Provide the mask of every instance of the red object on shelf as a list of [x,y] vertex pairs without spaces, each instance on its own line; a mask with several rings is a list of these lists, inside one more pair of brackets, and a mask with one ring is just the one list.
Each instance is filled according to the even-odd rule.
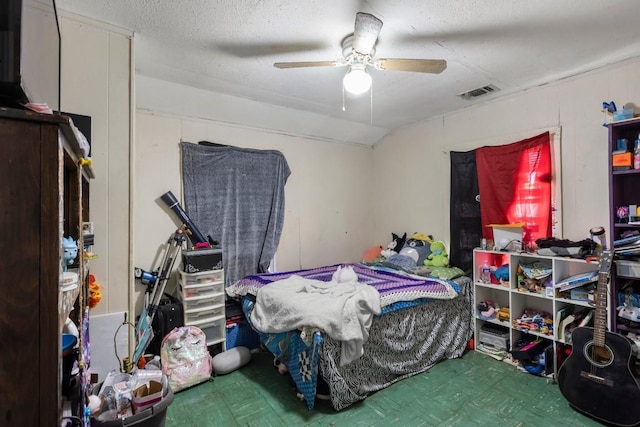
[[474,338],[471,338],[468,342],[468,343],[466,347],[467,350],[474,350],[475,348],[475,343]]

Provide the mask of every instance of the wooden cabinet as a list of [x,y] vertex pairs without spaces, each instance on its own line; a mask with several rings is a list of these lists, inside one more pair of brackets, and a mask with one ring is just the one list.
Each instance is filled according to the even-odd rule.
[[[564,335],[563,320],[570,315],[593,311],[593,304],[586,300],[573,299],[552,285],[560,283],[565,279],[588,272],[598,271],[598,264],[579,259],[545,256],[535,254],[488,251],[476,249],[474,253],[474,302],[476,307],[475,324],[475,341],[476,349],[503,359],[510,359],[508,351],[513,349],[520,340],[543,340],[552,350],[553,360],[548,360],[548,373],[557,373],[557,364],[559,345],[571,345],[570,339]],[[520,265],[539,267],[542,271],[550,271],[550,286],[533,289],[524,289],[518,277],[518,269]],[[489,284],[481,279],[482,266],[489,266],[492,271],[503,265],[508,265],[508,279],[498,283],[493,279]],[[549,321],[530,327],[534,322],[530,323],[519,321],[525,312],[547,313]],[[504,317],[499,313],[484,316],[478,304],[491,300],[495,308],[509,308]]]
[[[633,160],[630,168],[615,166],[613,159],[613,152],[617,150],[619,142],[633,155],[634,141],[640,138],[640,118],[613,122],[608,125],[609,131],[609,201],[610,217],[609,234],[610,246],[628,233],[640,232],[640,216],[637,207],[640,207],[640,169],[633,169]],[[626,302],[632,306],[640,307],[640,263],[638,259],[640,252],[626,256],[623,252],[616,255],[616,259],[611,274],[612,306],[613,332],[640,334],[640,320],[634,321],[630,319],[618,317],[616,311],[621,302]],[[629,210],[627,218],[620,218],[619,213],[625,208]],[[636,212],[630,211],[636,206]]]
[[81,249],[75,265],[81,279],[77,291],[65,296],[59,290],[62,267],[61,236],[71,236],[82,249],[82,221],[88,219],[88,204],[83,203],[83,195],[88,196],[88,183],[93,174],[90,167],[80,165],[81,151],[67,118],[62,116],[37,114],[29,111],[0,108],[0,284],[3,306],[0,312],[0,346],[3,350],[0,360],[0,424],[4,426],[45,426],[59,425],[62,404],[61,391],[61,328],[71,308],[63,299],[72,300],[82,313],[86,298],[86,268],[81,261]]

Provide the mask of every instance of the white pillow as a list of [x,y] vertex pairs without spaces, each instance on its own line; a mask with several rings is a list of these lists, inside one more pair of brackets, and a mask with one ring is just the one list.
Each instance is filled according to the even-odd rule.
[[212,364],[213,372],[218,375],[223,375],[231,372],[247,364],[251,359],[251,352],[247,347],[239,346],[218,354],[212,358]]

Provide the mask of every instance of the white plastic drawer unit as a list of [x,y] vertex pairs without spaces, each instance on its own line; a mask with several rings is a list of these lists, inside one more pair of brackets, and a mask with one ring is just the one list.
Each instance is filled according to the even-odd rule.
[[205,333],[208,346],[209,345],[223,341],[225,337],[226,319],[224,315],[216,318],[209,318],[187,323],[190,325],[195,326],[199,328]]
[[215,283],[224,281],[224,269],[207,271],[190,274],[183,271],[179,269],[180,279],[181,283],[186,287],[196,286],[198,285]]

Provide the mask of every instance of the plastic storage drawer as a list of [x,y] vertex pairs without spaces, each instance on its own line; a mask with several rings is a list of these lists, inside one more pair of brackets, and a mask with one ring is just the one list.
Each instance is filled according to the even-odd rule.
[[631,261],[627,260],[616,260],[616,273],[620,276],[631,278],[640,278],[640,262]]
[[185,311],[184,316],[184,320],[185,324],[194,324],[192,323],[207,319],[220,317],[225,315],[225,309],[224,305],[208,309],[196,310]]
[[218,294],[206,295],[202,297],[182,298],[185,313],[189,313],[197,311],[205,310],[209,310],[220,306],[224,306],[225,302],[225,295],[222,293],[216,293]]
[[189,286],[180,286],[180,292],[184,299],[199,298],[207,298],[212,297],[219,294],[224,294],[224,285],[221,281],[220,283],[206,284],[197,285]]

